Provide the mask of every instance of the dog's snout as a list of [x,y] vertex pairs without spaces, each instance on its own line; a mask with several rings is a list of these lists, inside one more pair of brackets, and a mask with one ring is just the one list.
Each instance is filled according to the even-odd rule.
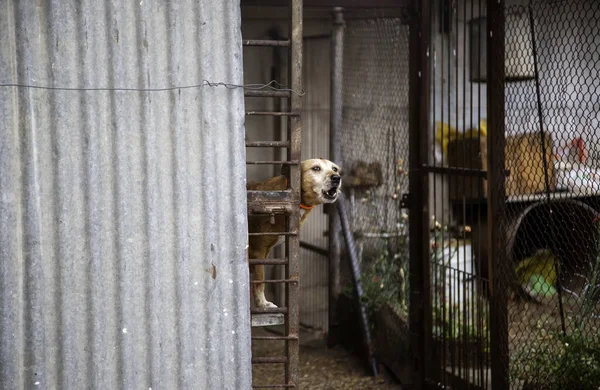
[[341,178],[339,175],[332,175],[331,177],[331,181],[333,185],[338,186],[340,182]]

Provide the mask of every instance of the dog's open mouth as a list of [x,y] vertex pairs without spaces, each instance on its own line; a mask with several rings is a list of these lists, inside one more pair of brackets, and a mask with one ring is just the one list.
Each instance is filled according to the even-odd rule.
[[327,191],[323,191],[323,195],[326,199],[330,200],[334,200],[337,196],[337,187],[332,187],[331,189]]

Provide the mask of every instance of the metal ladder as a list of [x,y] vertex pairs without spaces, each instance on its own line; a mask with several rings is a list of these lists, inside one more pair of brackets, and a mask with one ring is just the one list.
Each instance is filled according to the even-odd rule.
[[287,40],[243,40],[243,46],[276,47],[286,47],[288,54],[288,78],[290,91],[274,90],[246,90],[244,97],[279,98],[287,99],[286,110],[274,111],[247,111],[246,116],[264,116],[287,117],[287,141],[246,141],[246,147],[274,147],[287,149],[287,157],[285,161],[264,160],[260,161],[247,161],[247,164],[284,165],[289,166],[288,187],[285,191],[247,191],[248,211],[250,215],[262,214],[273,215],[281,212],[287,216],[287,227],[285,232],[269,233],[249,233],[249,235],[281,235],[285,237],[285,254],[283,258],[273,259],[249,259],[249,264],[260,264],[284,267],[286,278],[265,280],[264,283],[283,283],[285,287],[285,306],[273,309],[252,309],[252,326],[260,326],[285,324],[285,331],[283,335],[271,336],[252,336],[252,343],[268,340],[279,340],[285,342],[285,356],[271,357],[252,356],[252,364],[285,364],[285,384],[260,384],[265,378],[253,378],[253,388],[299,388],[299,283],[299,230],[301,190],[300,176],[301,142],[300,96],[296,93],[302,91],[302,80],[303,0],[289,0],[289,34]]

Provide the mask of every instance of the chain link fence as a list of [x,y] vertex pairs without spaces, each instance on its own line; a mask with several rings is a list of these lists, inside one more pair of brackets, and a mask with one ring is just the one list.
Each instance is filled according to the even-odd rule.
[[[346,198],[349,206],[351,227],[358,246],[365,301],[374,330],[376,355],[389,366],[397,366],[402,349],[407,347],[408,263],[408,216],[401,208],[401,195],[408,190],[408,58],[408,27],[396,18],[373,18],[369,19],[351,19],[346,22],[344,50],[344,76],[342,152]],[[352,296],[350,271],[344,269],[341,276],[344,295]]]
[[506,199],[503,217],[498,219],[506,239],[506,260],[495,276],[511,289],[508,304],[508,344],[510,383],[512,388],[543,389],[597,389],[600,383],[600,256],[598,211],[600,204],[600,2],[591,0],[538,1],[505,6],[505,50],[506,55],[505,104],[506,108],[505,167],[508,172],[505,182]]

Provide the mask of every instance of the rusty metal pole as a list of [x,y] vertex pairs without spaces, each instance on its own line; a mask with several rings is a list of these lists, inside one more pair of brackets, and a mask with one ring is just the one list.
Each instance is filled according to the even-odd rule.
[[505,17],[504,0],[487,0],[488,21],[487,42],[487,58],[494,61],[487,61],[488,86],[487,91],[488,123],[488,191],[489,195],[488,204],[488,251],[490,290],[490,323],[491,369],[492,389],[497,390],[509,388],[508,313],[508,291],[509,287],[506,279],[502,273],[507,265],[506,241],[505,232],[501,225],[506,215],[505,204],[505,88]]
[[[333,27],[331,45],[331,73],[330,96],[330,159],[343,168],[342,154],[341,149],[342,136],[343,70],[344,31],[345,27],[342,8],[336,7],[333,12]],[[341,243],[340,238],[341,230],[340,219],[334,208],[329,208],[329,268],[328,311],[328,329],[327,340],[329,348],[339,344],[339,322],[337,314],[337,304],[340,292],[340,271]]]
[[413,0],[411,5],[412,9],[409,30],[409,189],[407,200],[410,220],[409,227],[409,248],[410,252],[409,275],[410,296],[409,315],[410,348],[412,357],[413,388],[420,389],[424,387],[430,373],[431,357],[430,340],[432,336],[431,287],[431,265],[429,249],[429,197],[428,174],[421,168],[428,160],[428,135],[430,131],[429,121],[430,89],[429,79],[430,59],[430,0]]
[[378,376],[378,369],[377,362],[374,355],[374,347],[373,340],[371,336],[370,324],[365,304],[363,301],[364,292],[360,275],[360,270],[357,250],[346,210],[344,197],[343,196],[338,199],[336,203],[345,240],[349,261],[351,268],[353,280],[357,295],[357,299],[361,320],[361,327],[367,351],[370,368],[373,376]]
[[[299,264],[300,258],[299,236],[300,220],[301,175],[299,162],[301,158],[301,120],[299,116],[288,116],[288,137],[290,144],[288,151],[288,160],[298,162],[290,167],[290,185],[295,204],[288,220],[288,231],[292,231],[297,234],[287,236],[286,249],[286,255],[288,262],[286,269],[286,279],[294,279],[299,281],[300,268]],[[285,322],[286,334],[289,338],[286,342],[285,380],[287,385],[299,388],[299,300],[300,296],[299,283],[286,283],[286,305],[288,309]],[[290,44],[288,69],[290,88],[296,92],[303,91],[302,74],[303,50],[303,0],[290,0],[290,17],[289,34]],[[289,93],[289,111],[296,113],[301,112],[301,96],[295,93]]]

